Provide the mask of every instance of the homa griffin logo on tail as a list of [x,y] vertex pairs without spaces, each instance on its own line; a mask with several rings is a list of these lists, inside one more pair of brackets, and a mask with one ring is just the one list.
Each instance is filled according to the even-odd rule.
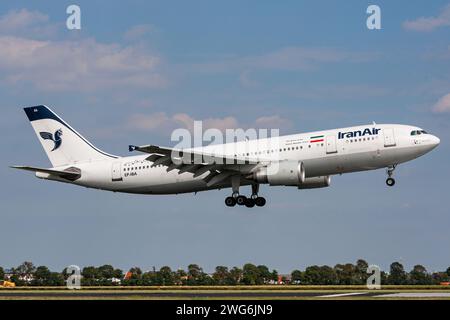
[[338,139],[351,138],[364,136],[368,135],[372,136],[374,135],[378,135],[378,132],[382,129],[372,128],[367,128],[363,130],[350,131],[348,132],[339,132],[338,135]]
[[61,139],[62,133],[62,129],[58,129],[53,136],[51,133],[47,132],[41,132],[39,133],[41,137],[45,140],[51,140],[54,142],[54,146],[52,150],[50,151],[53,151],[57,149],[61,146],[62,142],[62,137]]

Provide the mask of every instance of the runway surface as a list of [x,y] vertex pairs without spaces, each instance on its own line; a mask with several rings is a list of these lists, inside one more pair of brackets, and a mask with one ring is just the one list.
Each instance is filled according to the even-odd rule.
[[316,297],[324,294],[322,293],[304,291],[296,292],[244,292],[240,291],[216,292],[147,292],[123,292],[119,291],[111,292],[97,292],[93,291],[89,292],[11,292],[0,292],[0,297],[13,297],[17,298],[34,297],[48,297],[71,298],[128,298],[126,297],[137,298],[141,297],[146,298],[229,298],[233,297],[242,298],[261,298],[265,297],[272,298],[279,297],[283,298],[308,297]]

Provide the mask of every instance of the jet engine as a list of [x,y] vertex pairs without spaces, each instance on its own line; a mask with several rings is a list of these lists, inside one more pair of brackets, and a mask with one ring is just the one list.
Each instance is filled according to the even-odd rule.
[[297,186],[301,184],[305,181],[305,171],[303,163],[300,161],[281,161],[272,163],[265,167],[260,168],[255,172],[253,174],[253,179],[260,183],[267,183],[272,186]]
[[272,163],[265,167],[262,167],[255,171],[251,177],[254,180],[259,183],[267,183],[272,186],[296,186],[300,189],[306,189],[321,188],[330,186],[331,180],[331,176],[306,177],[305,169],[303,163],[300,161],[292,161],[286,160],[284,161],[276,162]]
[[318,188],[329,187],[331,183],[331,177],[329,176],[320,176],[318,177],[310,177],[305,179],[305,180],[302,184],[298,185],[298,189],[309,189]]

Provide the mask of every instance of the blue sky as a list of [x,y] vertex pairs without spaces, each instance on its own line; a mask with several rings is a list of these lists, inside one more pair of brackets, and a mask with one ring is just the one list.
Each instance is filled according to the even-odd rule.
[[[137,265],[145,269],[167,265],[177,269],[196,262],[210,272],[217,265],[265,264],[282,272],[315,264],[334,264],[363,258],[386,269],[392,261],[399,260],[408,268],[422,262],[431,272],[449,267],[450,219],[448,204],[450,111],[450,2],[366,1],[285,1],[281,4],[271,1],[176,2],[132,1],[127,2],[77,1],[82,13],[82,30],[69,31],[65,27],[67,1],[2,1],[0,5],[0,125],[2,129],[0,168],[1,266],[10,267],[27,260],[59,270],[70,264],[85,265],[111,264],[124,269]],[[154,144],[171,145],[170,132],[174,127],[186,127],[195,119],[220,128],[261,126],[280,127],[282,133],[302,132],[376,122],[416,124],[441,137],[441,146],[430,154],[398,167],[396,188],[386,188],[384,170],[333,177],[331,189],[299,191],[295,189],[261,187],[269,205],[261,209],[226,208],[222,202],[228,190],[175,196],[144,196],[115,194],[38,180],[31,175],[7,168],[11,164],[50,165],[21,107],[46,103],[98,147],[115,154],[126,155],[128,144]],[[381,7],[382,30],[369,31],[366,27],[366,8],[371,3]]]

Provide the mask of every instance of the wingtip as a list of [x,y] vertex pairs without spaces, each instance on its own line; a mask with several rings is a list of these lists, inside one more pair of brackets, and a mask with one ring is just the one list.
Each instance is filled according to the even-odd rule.
[[134,145],[129,145],[129,152],[131,152],[135,151],[138,147]]

